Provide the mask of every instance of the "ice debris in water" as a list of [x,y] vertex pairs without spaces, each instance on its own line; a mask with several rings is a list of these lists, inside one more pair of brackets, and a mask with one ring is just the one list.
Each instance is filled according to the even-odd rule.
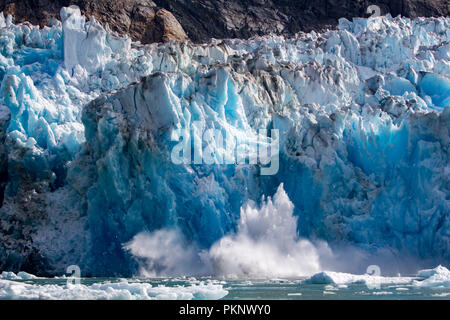
[[[0,140],[6,142],[0,149],[0,163],[8,173],[0,216],[6,226],[17,217],[33,223],[34,231],[26,240],[55,272],[62,272],[67,265],[79,263],[85,272],[98,275],[130,275],[137,271],[137,264],[122,246],[143,231],[177,228],[200,249],[209,250],[214,243],[237,230],[242,206],[249,200],[258,201],[264,195],[273,195],[281,182],[293,205],[300,238],[326,240],[330,245],[351,244],[371,252],[384,248],[416,257],[450,261],[449,230],[450,125],[449,90],[450,18],[411,19],[387,17],[368,19],[341,20],[338,28],[324,33],[300,33],[292,39],[275,36],[258,37],[247,40],[215,40],[208,44],[172,43],[141,46],[106,30],[94,19],[87,21],[75,6],[61,10],[62,22],[42,29],[27,23],[15,24],[0,14],[0,77],[1,83]],[[260,129],[275,129],[280,131],[279,173],[274,176],[260,177],[259,166],[249,165],[198,166],[190,163],[174,164],[170,156],[177,137],[182,134],[195,144],[206,144],[196,124],[230,134],[250,148]],[[20,229],[0,236],[3,243],[23,243],[10,237],[23,237]],[[6,256],[18,250],[13,246],[0,253]],[[216,146],[216,159],[225,152]]]
[[0,280],[0,299],[45,300],[216,300],[224,297],[229,293],[221,285],[209,283],[203,283],[186,286],[152,286],[151,284],[125,281],[114,283],[96,283],[91,285],[75,284],[60,285],[52,284],[31,284],[5,280]]
[[[139,300],[163,299],[200,300],[205,299],[209,300],[225,298],[229,293],[224,287],[225,281],[200,281],[192,278],[184,285],[169,286],[163,285],[154,286],[142,280],[127,280],[123,279],[119,282],[103,282],[90,285],[78,284],[41,284],[17,281],[18,280],[37,280],[36,276],[28,274],[19,278],[15,278],[14,281],[4,279],[13,277],[13,273],[3,272],[0,282],[0,299],[67,299],[71,300],[84,299]],[[358,275],[334,272],[321,272],[297,284],[300,288],[305,285],[326,285],[324,293],[334,294],[341,289],[348,289],[350,284],[363,284],[368,286],[381,285],[391,287],[395,287],[397,291],[413,290],[423,288],[448,288],[450,284],[450,271],[441,265],[433,269],[419,271],[416,277],[388,277],[364,275]],[[375,289],[365,294],[393,294],[393,292],[379,291],[381,287],[371,287]],[[449,294],[444,292],[435,295],[444,297]],[[302,293],[291,293],[290,295],[302,295]]]
[[[396,284],[411,285],[419,287],[450,287],[450,271],[446,268],[442,266],[439,266],[433,269],[422,270],[418,272],[416,277],[390,277],[367,275],[357,275],[345,273],[325,271],[318,273],[301,282],[305,284],[336,284],[340,285],[360,283],[369,285],[382,284],[384,285],[389,284]],[[406,288],[397,288],[403,290]]]
[[209,253],[210,257],[215,268],[214,273],[220,275],[253,278],[269,278],[273,276],[284,277],[296,277],[312,274],[320,269],[319,254],[315,246],[307,240],[299,238],[297,230],[297,217],[293,216],[294,207],[283,188],[281,184],[272,200],[270,197],[263,201],[261,208],[257,208],[254,203],[250,203],[242,208],[237,233],[223,238],[213,245]]
[[7,280],[27,280],[38,279],[38,277],[34,275],[24,272],[19,272],[16,274],[13,272],[3,271],[0,275],[0,279]]
[[309,278],[303,281],[303,283],[308,284],[335,284],[342,285],[354,283],[359,283],[372,285],[377,284],[407,284],[412,282],[412,278],[408,277],[388,277],[368,275],[357,275],[346,273],[325,271],[316,274]]
[[445,287],[450,288],[450,271],[446,268],[441,265],[433,269],[423,270],[419,271],[418,276],[425,279],[419,281],[415,281],[415,284],[420,287]]

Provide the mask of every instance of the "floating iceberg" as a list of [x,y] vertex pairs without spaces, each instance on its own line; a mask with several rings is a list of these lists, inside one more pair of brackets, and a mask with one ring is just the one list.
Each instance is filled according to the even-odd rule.
[[[62,22],[40,29],[27,23],[17,25],[0,15],[0,141],[0,186],[2,205],[0,209],[0,268],[11,270],[35,269],[41,273],[62,273],[68,265],[78,264],[85,274],[130,276],[138,271],[139,265],[124,245],[140,233],[175,228],[199,250],[208,250],[221,239],[237,232],[242,206],[250,200],[257,202],[265,195],[274,195],[280,183],[294,206],[293,213],[298,222],[297,232],[300,238],[326,241],[331,246],[352,245],[368,252],[387,249],[397,253],[444,263],[450,262],[450,170],[449,45],[449,18],[409,19],[385,17],[341,21],[338,29],[320,33],[301,33],[291,39],[275,36],[259,37],[248,40],[222,40],[200,45],[175,42],[142,46],[117,36],[94,20],[86,21],[75,6],[61,10]],[[279,130],[279,171],[273,176],[260,175],[262,164],[217,164],[173,163],[171,154],[182,136],[202,147],[212,146],[212,160],[228,156],[216,139],[205,142],[197,125],[234,136],[238,142],[250,149],[262,131]],[[275,137],[268,135],[264,138],[270,143]]]
[[[417,287],[425,287],[429,288],[438,287],[450,287],[450,271],[446,268],[442,266],[435,267],[437,268],[418,271],[417,277],[387,277],[375,275],[357,275],[346,273],[325,271],[316,274],[301,282],[304,284],[315,284],[338,285],[359,284],[357,283],[365,284],[369,286],[380,285],[388,285],[392,284],[399,285],[407,285]],[[409,290],[406,288],[397,288],[397,290]]]
[[439,266],[433,269],[423,270],[419,271],[418,276],[424,279],[416,282],[415,280],[415,285],[422,287],[445,287],[450,288],[450,271],[446,268],[442,266]]
[[413,278],[409,277],[388,277],[368,275],[356,275],[347,273],[333,272],[326,271],[318,273],[307,279],[302,282],[308,284],[319,284],[334,285],[363,284],[369,285],[394,284],[410,284]]

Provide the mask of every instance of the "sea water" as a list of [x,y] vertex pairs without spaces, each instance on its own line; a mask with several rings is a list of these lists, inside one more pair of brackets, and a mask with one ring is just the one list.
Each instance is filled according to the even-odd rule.
[[[384,17],[340,21],[338,28],[321,33],[301,33],[291,39],[275,36],[213,41],[208,44],[172,43],[144,46],[113,34],[93,19],[87,22],[76,7],[61,10],[62,21],[43,29],[26,23],[17,25],[0,13],[0,142],[0,172],[8,172],[0,214],[0,263],[1,270],[14,270],[36,255],[42,258],[42,266],[34,266],[41,274],[63,274],[68,266],[78,265],[83,275],[120,276],[128,279],[84,279],[78,285],[63,279],[46,279],[6,273],[0,282],[0,297],[26,299],[210,299],[255,297],[305,299],[319,292],[323,298],[355,297],[403,297],[407,293],[420,291],[419,297],[447,296],[449,274],[443,267],[415,276],[390,278],[360,275],[370,266],[378,266],[379,274],[416,274],[418,269],[450,264],[450,190],[450,99],[450,18],[411,19]],[[279,170],[272,176],[263,176],[259,165],[195,164],[195,151],[210,149],[192,148],[194,163],[174,161],[173,154],[184,138],[195,146],[211,147],[218,160],[232,158],[219,139],[210,141],[195,124],[218,130],[250,150],[263,132],[279,131]],[[297,280],[279,282],[249,280],[254,278]],[[214,278],[172,278],[185,275],[198,277],[210,273]],[[170,276],[162,285],[154,276]]]
[[447,299],[450,295],[450,271],[441,265],[433,269],[421,270],[414,276],[405,276],[387,277],[366,274],[358,275],[336,272],[321,272],[309,277],[294,278],[258,279],[253,279],[214,277],[191,277],[117,278],[78,278],[74,276],[66,277],[42,278],[23,272],[16,274],[12,272],[4,272],[0,274],[0,299],[49,299],[72,300],[178,300],[212,300],[223,299],[230,300],[261,299],[266,300],[281,299],[286,300],[333,299]]
[[262,299],[267,300],[355,300],[377,300],[420,299],[435,300],[450,299],[450,288],[441,286],[435,287],[422,287],[410,282],[410,277],[405,277],[403,283],[396,283],[382,284],[377,288],[371,288],[363,283],[354,283],[346,285],[314,284],[304,283],[305,279],[238,280],[226,280],[207,277],[205,278],[154,278],[142,279],[134,278],[130,279],[116,278],[81,278],[79,284],[67,284],[73,279],[55,278],[43,278],[28,280],[17,280],[7,288],[0,281],[0,299],[61,299],[82,300],[86,299],[131,300],[154,299],[213,300],[217,299],[232,300]]

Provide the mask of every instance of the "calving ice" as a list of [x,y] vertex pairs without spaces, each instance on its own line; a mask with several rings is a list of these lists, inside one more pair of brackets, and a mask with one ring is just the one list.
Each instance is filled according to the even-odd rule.
[[[341,20],[337,28],[323,32],[299,33],[293,37],[267,36],[248,39],[215,40],[202,44],[172,42],[144,46],[111,32],[94,19],[87,20],[76,7],[62,8],[61,20],[43,28],[26,23],[18,24],[0,14],[0,194],[0,269],[5,270],[34,265],[33,271],[50,275],[64,273],[68,265],[78,265],[85,276],[176,275],[195,274],[263,278],[310,276],[325,269],[364,273],[367,266],[377,264],[383,272],[415,273],[423,262],[448,264],[450,260],[448,233],[450,226],[450,97],[450,19],[446,17],[410,19],[386,16],[368,19]],[[196,299],[197,291],[185,295]],[[27,294],[36,288],[25,287]]]
[[186,304],[186,306],[180,307],[179,314],[182,315],[191,315],[211,317],[215,312],[220,313],[224,315],[270,315],[271,309],[270,305],[261,305],[239,304],[234,305],[230,304],[226,304],[220,307],[214,308],[216,307],[199,306]]

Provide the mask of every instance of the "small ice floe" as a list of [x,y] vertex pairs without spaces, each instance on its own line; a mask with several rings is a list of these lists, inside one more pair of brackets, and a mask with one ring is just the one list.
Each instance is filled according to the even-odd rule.
[[356,275],[347,273],[335,272],[324,271],[316,274],[309,278],[303,281],[303,283],[308,284],[321,284],[340,285],[357,284],[357,283],[370,285],[379,284],[404,284],[411,283],[412,278],[408,277],[389,277],[366,275]]
[[89,286],[80,284],[74,285],[69,284],[65,285],[45,284],[47,285],[37,285],[8,280],[0,280],[0,299],[55,300],[215,300],[225,297],[229,292],[220,285],[216,285],[209,283],[201,283],[197,285],[179,286],[153,286],[148,283],[131,283],[127,281],[123,281],[114,283],[97,283]]
[[[366,275],[357,275],[346,273],[325,271],[318,273],[307,279],[302,281],[303,284],[343,285],[353,284],[380,285],[412,285],[416,287],[433,287],[450,288],[450,271],[443,266],[438,266],[437,268],[418,271],[417,277],[393,277],[375,276],[364,274]],[[396,291],[404,291],[409,290],[408,288],[400,287]]]
[[38,277],[34,275],[24,272],[19,272],[16,274],[13,272],[12,272],[5,271],[0,274],[0,279],[7,280],[29,280],[38,279]]
[[418,271],[418,276],[423,279],[413,281],[413,285],[420,287],[439,287],[450,288],[450,271],[446,268],[441,265],[433,269],[429,269]]
[[302,293],[288,293],[288,296],[302,296]]

